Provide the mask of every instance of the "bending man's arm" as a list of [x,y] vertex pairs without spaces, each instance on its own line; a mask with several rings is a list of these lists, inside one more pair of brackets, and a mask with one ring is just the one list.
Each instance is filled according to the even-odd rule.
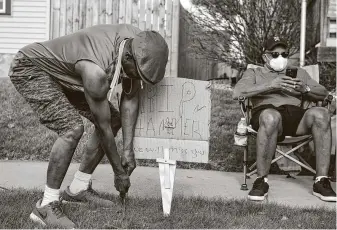
[[116,145],[113,133],[111,127],[111,117],[109,103],[107,99],[107,94],[109,90],[109,84],[105,72],[99,67],[93,63],[89,62],[82,62],[84,63],[79,65],[79,67],[83,82],[85,96],[95,121],[97,130],[98,130],[101,141],[101,145],[111,164],[114,172],[117,176],[126,174],[121,164],[120,156],[118,154]]
[[135,128],[138,116],[139,104],[139,81],[133,79],[131,85],[132,83],[131,92],[129,96],[123,92],[121,100],[120,110],[121,114],[122,127],[123,133],[123,145],[124,153],[122,156],[122,164],[125,169],[130,176],[136,166],[135,157],[133,147],[133,141]]

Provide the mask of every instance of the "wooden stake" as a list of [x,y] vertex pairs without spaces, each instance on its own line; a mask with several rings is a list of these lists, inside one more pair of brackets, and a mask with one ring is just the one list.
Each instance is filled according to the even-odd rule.
[[162,200],[163,210],[164,216],[166,216],[170,215],[171,205],[172,201],[173,189],[175,173],[176,165],[176,161],[172,160],[169,159],[169,149],[164,149],[164,159],[157,158],[157,162],[159,163],[159,171],[161,188]]

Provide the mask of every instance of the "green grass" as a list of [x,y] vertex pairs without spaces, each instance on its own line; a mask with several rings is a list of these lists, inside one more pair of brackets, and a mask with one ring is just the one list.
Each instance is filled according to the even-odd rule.
[[[122,207],[117,197],[112,195],[103,194],[103,196],[112,200],[117,204],[109,209],[99,207],[92,205],[86,205],[68,204],[64,205],[64,211],[72,221],[76,224],[76,228],[86,229],[91,228],[99,229],[104,228],[142,228],[171,229],[232,228],[257,228],[272,229],[279,228],[283,229],[298,228],[307,229],[311,228],[318,229],[328,229],[336,228],[336,212],[331,210],[321,208],[317,209],[303,209],[291,208],[270,203],[256,203],[245,200],[231,200],[192,198],[174,197],[170,216],[165,218],[162,214],[161,199],[152,199],[128,198],[125,218],[123,219]],[[38,199],[42,196],[42,191],[32,190],[15,189],[11,191],[0,191],[0,228],[5,229],[32,229],[38,227],[43,228],[29,220],[29,215]]]

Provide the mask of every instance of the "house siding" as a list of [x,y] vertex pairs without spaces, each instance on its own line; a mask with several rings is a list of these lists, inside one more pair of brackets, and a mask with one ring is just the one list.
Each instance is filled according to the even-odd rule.
[[0,15],[0,77],[7,76],[8,69],[11,61],[16,52],[21,48],[31,43],[44,41],[49,39],[49,34],[50,26],[49,28],[50,14],[50,0],[12,0],[11,15]]

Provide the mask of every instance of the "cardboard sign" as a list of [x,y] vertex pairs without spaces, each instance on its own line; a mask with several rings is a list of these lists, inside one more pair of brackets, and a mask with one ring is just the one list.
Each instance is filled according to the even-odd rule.
[[164,154],[163,151],[167,147],[170,151],[171,159],[180,161],[208,163],[209,144],[208,143],[210,133],[209,129],[211,105],[209,82],[178,78],[164,78],[161,82],[154,86],[146,85],[142,91],[141,89],[139,114],[135,130],[134,147],[136,158],[141,159],[152,159],[163,158]]

